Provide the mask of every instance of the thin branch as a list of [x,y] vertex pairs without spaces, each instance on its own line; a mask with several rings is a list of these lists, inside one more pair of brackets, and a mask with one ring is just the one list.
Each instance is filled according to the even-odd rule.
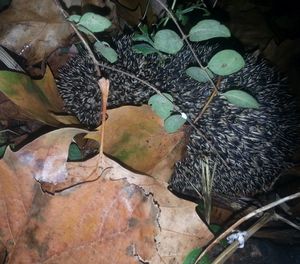
[[295,224],[296,223],[294,223],[278,214],[275,214],[275,219],[279,220],[287,224],[300,231],[300,226]]
[[[271,214],[267,213],[265,215],[260,218],[257,222],[246,231],[247,234],[244,239],[245,239],[245,242],[255,233],[262,227],[271,220],[273,219],[274,215],[275,214]],[[239,242],[236,240],[223,251],[212,263],[213,264],[221,264],[225,262],[236,250],[239,246]]]
[[[213,90],[213,91],[206,103],[199,114],[198,115],[193,122],[195,123],[193,124],[196,124],[198,120],[202,117],[209,105],[213,99],[217,94],[216,90]],[[219,87],[221,79],[222,78],[218,78],[217,84],[216,87]]]
[[209,245],[200,255],[195,262],[198,262],[211,248],[221,240],[231,233],[233,230],[247,220],[255,216],[256,215],[275,207],[283,203],[293,199],[300,198],[300,192],[297,192],[297,193],[287,196],[281,199],[276,201],[257,209],[243,217],[235,223],[232,225],[224,232],[212,241]]

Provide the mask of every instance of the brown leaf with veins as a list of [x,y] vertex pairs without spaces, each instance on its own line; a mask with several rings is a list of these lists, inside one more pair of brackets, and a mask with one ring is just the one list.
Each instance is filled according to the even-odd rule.
[[6,47],[25,57],[28,61],[29,65],[32,65],[43,60],[46,57],[55,49],[59,46],[63,46],[67,43],[67,39],[73,32],[55,4],[55,1],[35,0],[31,1],[13,0],[8,9],[1,12],[0,17],[1,21],[0,28],[0,43]]
[[[133,173],[122,167],[112,160],[105,158],[105,167],[109,168],[98,181],[80,184],[53,196],[43,193],[32,175],[35,171],[48,166],[48,171],[60,171],[67,170],[68,179],[72,178],[74,183],[83,181],[85,177],[92,179],[97,179],[98,156],[83,162],[73,162],[65,163],[68,150],[65,146],[68,138],[70,143],[77,129],[68,128],[57,130],[42,136],[15,153],[8,152],[0,162],[0,238],[9,253],[8,263],[78,263],[139,263],[139,259],[153,263],[181,263],[184,256],[192,248],[203,245],[212,238],[210,232],[197,216],[194,209],[194,204],[177,198],[166,189],[166,184],[159,182],[151,177]],[[47,162],[47,153],[53,157],[56,153],[61,161],[54,163]],[[83,133],[79,129],[77,133]]]
[[[104,152],[129,167],[139,172],[148,173],[153,171],[155,166],[163,160],[165,160],[176,148],[176,153],[181,153],[183,146],[180,146],[177,150],[176,147],[184,141],[184,132],[180,131],[170,134],[165,131],[163,125],[163,120],[154,113],[148,105],[143,105],[139,107],[133,106],[125,106],[113,109],[108,111],[108,119],[105,125],[105,132],[106,136],[104,146]],[[99,132],[90,132],[86,137],[99,141]],[[178,154],[164,165],[169,168],[173,167],[175,161],[179,159]]]

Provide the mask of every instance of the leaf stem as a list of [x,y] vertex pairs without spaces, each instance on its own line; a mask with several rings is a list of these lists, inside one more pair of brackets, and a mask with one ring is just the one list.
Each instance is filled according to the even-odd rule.
[[[103,152],[104,144],[104,136],[106,119],[107,105],[109,89],[109,80],[104,78],[101,78],[98,82],[98,84],[100,88],[102,96],[102,119],[100,139],[100,146],[99,155],[100,165],[103,169],[104,167],[104,156]],[[98,168],[100,167],[98,166],[97,166]]]

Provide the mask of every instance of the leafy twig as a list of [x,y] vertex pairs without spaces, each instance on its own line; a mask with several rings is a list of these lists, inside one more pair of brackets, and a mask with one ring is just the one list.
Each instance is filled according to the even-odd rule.
[[161,0],[154,0],[157,2],[163,7],[168,14],[170,18],[171,18],[181,34],[183,39],[186,43],[191,51],[198,65],[203,69],[205,73],[207,78],[211,84],[214,90],[215,90],[217,94],[218,92],[217,88],[212,80],[208,74],[205,70],[205,67],[203,66],[195,52],[187,38],[187,37],[181,28],[174,15],[173,14]]
[[[76,34],[82,42],[88,52],[89,55],[93,62],[94,66],[96,72],[98,77],[100,78],[101,74],[100,70],[98,66],[98,62],[96,58],[95,57],[93,52],[89,46],[89,45],[85,39],[76,27],[72,22],[68,21],[71,26]],[[57,6],[65,18],[66,20],[68,17],[68,15],[66,11],[62,8],[58,0],[54,0]]]
[[225,231],[211,242],[207,248],[203,251],[197,259],[196,262],[198,262],[214,245],[218,243],[224,238],[232,232],[233,230],[244,222],[258,214],[259,214],[270,209],[290,200],[297,199],[295,198],[300,198],[300,192],[297,192],[297,193],[287,196],[281,199],[276,201],[257,209],[243,217],[235,223],[232,225]]

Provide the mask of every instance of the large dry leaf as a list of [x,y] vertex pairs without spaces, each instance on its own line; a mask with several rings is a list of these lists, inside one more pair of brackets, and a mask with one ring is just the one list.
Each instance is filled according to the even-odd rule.
[[37,80],[32,79],[26,74],[8,71],[0,71],[0,91],[4,93],[7,97],[21,109],[25,112],[22,113],[29,117],[50,125],[57,126],[62,123],[67,124],[77,124],[78,120],[74,117],[70,116],[66,117],[61,117],[53,114],[63,112],[63,103],[58,93],[53,75],[47,66],[44,78]]
[[30,1],[14,0],[8,9],[0,13],[0,18],[1,22],[0,27],[0,43],[13,51],[26,57],[30,65],[34,64],[41,61],[51,53],[55,49],[59,46],[65,45],[68,37],[72,32],[72,30],[66,22],[55,4],[55,1],[36,0]]
[[[181,263],[184,255],[195,246],[203,245],[211,239],[211,234],[197,216],[194,210],[194,204],[177,198],[167,191],[165,184],[159,182],[151,177],[133,173],[127,170],[108,158],[103,159],[108,172],[97,181],[77,185],[53,196],[41,192],[39,185],[33,178],[32,174],[46,167],[50,171],[62,171],[61,167],[66,168],[68,177],[73,179],[72,185],[87,179],[95,179],[98,175],[95,169],[99,165],[98,156],[83,162],[73,162],[65,164],[67,153],[65,146],[68,137],[70,142],[76,133],[83,131],[69,128],[54,131],[39,138],[15,153],[8,151],[0,162],[0,224],[0,238],[9,253],[9,263],[72,263],[76,262],[85,263],[138,263],[141,259],[152,263]],[[45,155],[47,152],[53,157],[61,152],[65,155],[60,162],[49,164]],[[25,167],[24,161],[28,161]]]
[[[173,168],[174,162],[179,159],[179,155],[173,155],[174,148],[177,154],[182,152],[182,146],[181,144],[184,140],[184,132],[180,131],[176,133],[168,134],[164,129],[163,124],[163,120],[154,113],[148,105],[144,105],[139,107],[133,106],[124,106],[116,109],[108,110],[108,119],[105,125],[105,134],[107,135],[105,138],[104,149],[105,153],[111,156],[127,166],[137,171],[154,175],[153,170],[159,163],[163,162],[166,168]],[[92,138],[99,141],[100,132],[91,132],[87,137]],[[173,158],[168,159],[171,155]],[[177,148],[178,144],[181,146]]]

